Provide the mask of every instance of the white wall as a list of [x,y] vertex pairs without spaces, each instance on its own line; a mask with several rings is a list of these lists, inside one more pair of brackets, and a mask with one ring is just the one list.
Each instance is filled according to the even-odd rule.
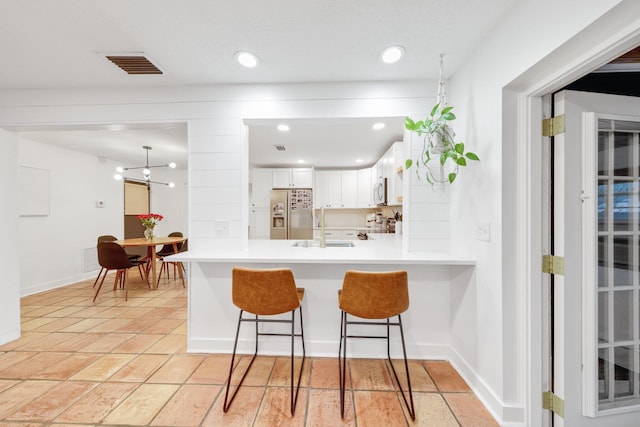
[[[514,268],[522,235],[518,234],[516,215],[522,207],[523,199],[518,191],[520,171],[514,161],[516,138],[503,138],[503,127],[516,125],[502,122],[503,115],[517,120],[515,96],[503,98],[503,89],[520,75],[537,64],[621,1],[617,0],[552,1],[548,0],[523,0],[516,3],[505,18],[452,78],[449,87],[449,104],[454,106],[458,118],[454,127],[459,139],[480,156],[482,162],[463,171],[451,191],[451,240],[454,252],[471,254],[477,261],[475,290],[459,287],[452,289],[452,347],[466,366],[461,367],[464,372],[475,372],[481,381],[473,387],[487,390],[494,396],[496,405],[489,401],[492,407],[502,409],[498,416],[507,423],[523,421],[528,391],[525,338],[527,333],[526,295],[527,289],[516,279],[528,273]],[[568,62],[577,60],[584,51],[584,47],[569,51],[538,77],[550,76]],[[476,240],[476,226],[487,222],[491,227],[491,242]],[[527,408],[534,413],[538,408]]]
[[[123,206],[123,183],[113,179],[116,163],[93,156],[21,138],[19,142],[19,165],[49,170],[50,211],[49,216],[20,217],[19,253],[21,278],[20,294],[26,295],[96,276],[97,271],[85,271],[84,250],[95,248],[97,235],[109,234],[122,238],[124,233]],[[177,183],[176,193],[171,193],[167,186],[152,186],[152,207],[165,216],[167,221],[161,222],[157,229],[160,235],[176,230],[186,230],[186,218],[185,213],[186,199],[180,199],[184,192],[184,173],[173,173]],[[104,201],[104,208],[96,208],[96,200]],[[154,172],[154,179],[163,179],[160,173]],[[95,256],[89,260],[96,263]],[[37,262],[38,268],[33,268]]]
[[18,245],[18,185],[18,139],[15,134],[0,129],[0,193],[2,197],[0,204],[0,232],[5,242],[0,247],[0,270],[2,274],[2,281],[0,287],[0,344],[16,339],[20,336],[20,303],[19,299],[20,283],[19,253],[16,249]]

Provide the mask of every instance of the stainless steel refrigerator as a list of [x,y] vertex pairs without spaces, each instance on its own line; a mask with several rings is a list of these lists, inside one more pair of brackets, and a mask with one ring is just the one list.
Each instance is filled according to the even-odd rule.
[[271,192],[271,206],[270,239],[313,239],[313,198],[311,189],[278,189]]

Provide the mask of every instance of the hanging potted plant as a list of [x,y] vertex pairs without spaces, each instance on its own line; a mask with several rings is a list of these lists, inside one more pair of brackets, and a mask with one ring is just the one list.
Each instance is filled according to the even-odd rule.
[[425,179],[432,185],[438,183],[442,184],[453,183],[459,172],[459,168],[467,166],[467,160],[478,161],[479,157],[475,153],[466,151],[464,143],[455,141],[455,134],[450,123],[457,118],[452,111],[453,107],[446,105],[446,92],[443,77],[443,54],[440,54],[440,73],[438,86],[437,103],[432,109],[429,116],[423,120],[415,121],[408,117],[405,120],[405,129],[416,133],[422,137],[423,145],[420,153],[415,160],[409,158],[405,162],[405,169],[409,169],[415,164],[417,177],[422,179],[421,170],[423,168]]
[[405,120],[405,126],[407,130],[417,133],[423,140],[422,150],[415,160],[407,159],[404,167],[409,170],[415,163],[417,176],[421,179],[420,168],[424,169],[424,177],[430,184],[443,183],[453,183],[459,172],[459,168],[467,166],[467,160],[478,161],[479,157],[473,152],[465,151],[465,146],[463,142],[455,142],[455,134],[450,124],[456,117],[452,111],[453,107],[438,103],[433,108],[429,116],[423,120],[415,121],[408,117]]

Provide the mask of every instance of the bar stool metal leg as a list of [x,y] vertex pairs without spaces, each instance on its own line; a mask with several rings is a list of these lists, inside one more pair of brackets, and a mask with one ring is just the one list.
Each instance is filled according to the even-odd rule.
[[[398,323],[390,323],[389,317],[387,320],[387,346],[388,360],[391,367],[403,399],[412,419],[415,420],[415,412],[409,370],[403,331],[401,316],[398,314]],[[390,346],[389,331],[391,325],[399,326],[400,331],[406,377],[410,403],[408,402],[404,391],[400,382],[395,368],[392,362],[390,354]]]
[[227,388],[225,394],[225,400],[223,406],[223,412],[227,412],[231,404],[236,396],[258,353],[258,315],[255,316],[255,351],[242,377],[230,399],[228,399],[229,394],[229,390],[231,386],[231,379],[233,371],[240,329],[242,321],[246,321],[250,319],[243,319],[243,310],[241,310],[239,315],[237,328],[232,356],[227,383]]

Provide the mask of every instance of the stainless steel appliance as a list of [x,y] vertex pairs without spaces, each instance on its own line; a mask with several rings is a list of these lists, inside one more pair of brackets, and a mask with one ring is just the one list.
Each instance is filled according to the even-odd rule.
[[313,198],[311,189],[277,189],[271,191],[271,211],[270,234],[271,239],[313,239]]
[[373,191],[373,203],[378,206],[387,206],[387,178],[381,178],[376,180],[374,184]]

